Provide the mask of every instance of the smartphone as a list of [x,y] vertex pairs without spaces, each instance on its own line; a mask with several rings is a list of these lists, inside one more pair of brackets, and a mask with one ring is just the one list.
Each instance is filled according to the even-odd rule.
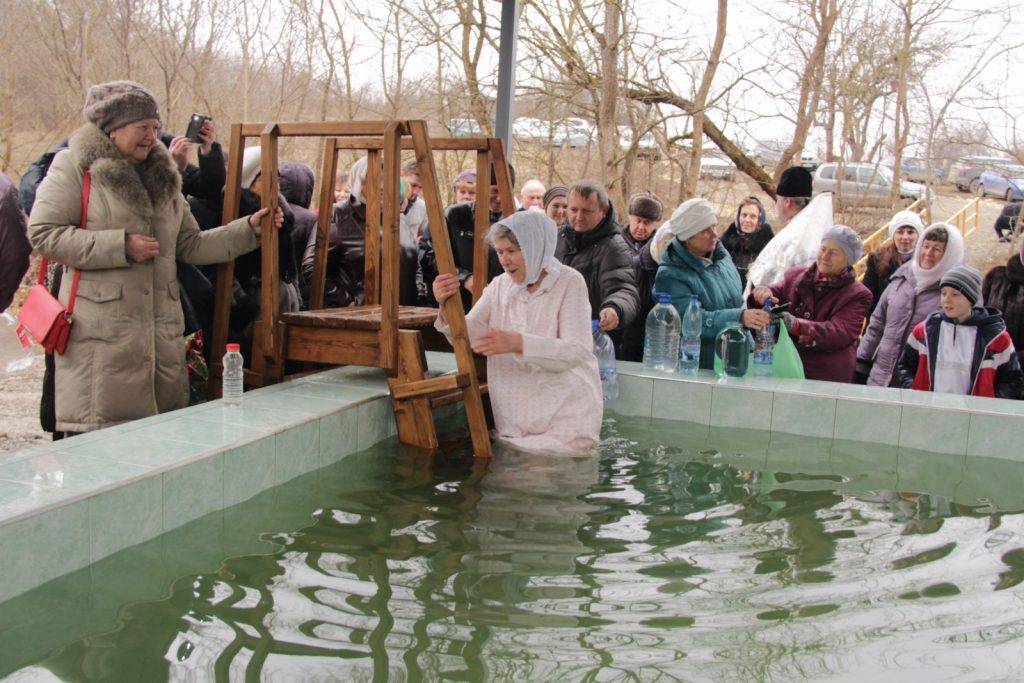
[[205,122],[212,118],[209,116],[196,113],[193,113],[191,117],[185,134],[188,139],[195,143],[199,144],[201,142],[199,135],[202,127]]
[[776,306],[768,309],[768,313],[774,318],[780,317],[782,313],[788,311],[790,308],[791,304],[787,302],[787,303]]

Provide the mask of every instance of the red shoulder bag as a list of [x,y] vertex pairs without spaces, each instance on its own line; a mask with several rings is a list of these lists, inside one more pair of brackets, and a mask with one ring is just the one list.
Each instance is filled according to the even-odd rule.
[[[44,256],[40,261],[37,282],[31,289],[18,314],[19,323],[17,333],[22,344],[27,348],[30,344],[29,337],[44,348],[45,352],[63,354],[67,346],[76,298],[80,280],[80,270],[75,268],[67,306],[62,305],[58,299],[51,294],[45,285],[45,278],[49,260]],[[86,229],[91,181],[90,171],[86,170],[83,180],[81,203],[80,229]]]

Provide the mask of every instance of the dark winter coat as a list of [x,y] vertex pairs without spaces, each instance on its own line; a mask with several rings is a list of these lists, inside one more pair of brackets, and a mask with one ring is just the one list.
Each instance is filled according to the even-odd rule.
[[719,241],[711,255],[710,262],[693,255],[678,239],[673,239],[666,248],[656,275],[655,284],[656,291],[669,294],[681,318],[689,305],[691,295],[697,295],[701,308],[702,321],[700,367],[704,369],[713,369],[714,349],[717,336],[729,322],[739,322],[743,307],[743,289],[739,275],[724,245]]
[[1001,311],[1007,330],[1011,337],[1023,365],[1024,363],[1024,268],[1019,254],[1015,254],[1005,265],[994,268],[986,275],[982,290],[985,304]]
[[[446,224],[455,265],[460,281],[465,281],[467,277],[473,273],[473,249],[475,229],[475,202],[449,205],[445,211]],[[432,294],[432,284],[438,273],[437,262],[431,235],[428,230],[421,238],[418,248],[419,258],[423,281],[430,300],[429,303],[434,304]],[[504,271],[493,248],[488,244],[488,268],[487,279],[488,283]],[[464,287],[461,291],[464,308],[468,311],[471,306],[471,295]],[[501,219],[501,213],[489,212],[489,220],[491,225]]]
[[[324,294],[324,308],[334,308],[364,304],[366,204],[353,205],[351,198],[333,205],[331,221]],[[410,247],[400,247],[399,301],[401,305],[415,305],[417,300],[416,279],[416,251]],[[302,278],[308,290],[312,279],[315,263],[316,231],[310,233],[302,260]]]
[[[913,251],[905,255],[900,255],[890,241],[878,249],[868,254],[865,271],[862,283],[871,292],[873,299],[867,315],[870,318],[896,270],[901,265],[913,257]],[[898,260],[893,264],[894,255]]]
[[621,230],[621,234],[632,254],[632,265],[638,289],[639,305],[636,317],[629,325],[613,332],[612,338],[616,346],[616,357],[621,360],[642,362],[647,315],[654,306],[653,292],[654,282],[657,271],[657,264],[650,255],[650,247],[651,237],[642,241],[635,240],[626,224]]
[[304,253],[311,234],[317,229],[317,215],[310,210],[315,184],[314,172],[307,165],[297,162],[285,162],[279,165],[280,191],[288,203],[294,218],[294,224],[291,231],[292,250],[298,264],[300,258],[304,258]]
[[764,214],[762,209],[761,225],[752,233],[743,233],[739,228],[739,209],[735,220],[721,237],[721,241],[731,257],[733,263],[740,275],[742,283],[746,285],[746,275],[750,266],[768,243],[774,236],[773,228],[764,219]]
[[997,236],[1001,237],[1009,235],[1017,221],[1020,219],[1022,207],[1024,207],[1024,202],[1012,202],[1005,205],[1002,209],[994,224],[994,228]]
[[634,254],[619,232],[614,210],[611,206],[603,221],[590,232],[578,232],[570,227],[564,228],[559,232],[555,254],[556,259],[580,272],[586,280],[591,307],[591,319],[599,319],[600,310],[611,307],[617,311],[619,319],[618,330],[628,327],[637,317],[640,304],[633,262]]
[[967,326],[977,327],[977,332],[970,371],[970,395],[976,396],[1018,399],[1024,398],[1024,377],[1018,357],[999,311],[992,308],[975,307],[971,318],[962,323],[956,323],[940,311],[932,313],[927,319],[916,325],[904,347],[897,373],[899,386],[922,391],[931,391],[934,385],[937,351],[940,346],[940,330],[943,322],[953,323],[956,327]]
[[852,267],[838,277],[818,278],[817,263],[810,266],[798,266],[787,270],[782,280],[769,286],[779,304],[791,304],[790,313],[797,319],[791,334],[803,364],[805,377],[809,379],[850,383],[855,371],[857,342],[872,296],[869,290],[857,281]]
[[[258,241],[245,217],[217,230],[200,231],[180,192],[180,175],[165,147],[155,144],[147,160],[137,165],[127,162],[108,137],[94,124],[86,124],[72,136],[69,149],[58,154],[38,191],[29,226],[30,241],[41,254],[82,271],[74,320],[66,353],[55,357],[57,430],[86,431],[186,406],[188,397],[188,380],[185,364],[184,325],[175,265],[178,259],[195,264],[219,263],[256,248]],[[145,234],[159,241],[160,255],[143,263],[128,262],[124,249],[127,233]],[[91,170],[92,185],[86,231],[78,229],[84,170]],[[72,277],[64,277],[60,299],[66,301]]]
[[907,338],[914,326],[939,308],[939,282],[918,293],[911,262],[907,262],[894,272],[875,309],[857,349],[857,372],[866,376],[867,384],[874,386],[896,386],[895,370]]
[[0,172],[0,313],[9,306],[29,265],[31,246],[27,237],[27,223],[18,201],[18,193],[12,181],[4,174]]

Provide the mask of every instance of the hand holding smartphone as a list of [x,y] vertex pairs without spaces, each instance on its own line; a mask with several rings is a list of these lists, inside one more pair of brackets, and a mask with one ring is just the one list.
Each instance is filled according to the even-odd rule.
[[196,144],[201,144],[201,141],[199,137],[203,124],[212,118],[209,116],[196,113],[192,113],[185,135],[189,140]]

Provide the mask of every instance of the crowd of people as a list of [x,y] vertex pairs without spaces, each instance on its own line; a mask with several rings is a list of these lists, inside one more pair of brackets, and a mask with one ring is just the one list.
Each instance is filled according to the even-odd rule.
[[[434,306],[458,293],[467,311],[473,349],[487,357],[497,434],[524,447],[572,451],[597,443],[602,394],[591,342],[592,327],[610,334],[619,360],[643,360],[646,320],[658,294],[667,294],[681,316],[694,295],[701,305],[701,368],[713,368],[716,336],[731,322],[757,333],[775,320],[785,326],[799,353],[808,379],[1024,399],[1020,352],[1024,345],[1024,267],[1020,253],[985,277],[965,263],[960,232],[944,222],[925,226],[918,214],[900,210],[889,223],[889,240],[867,256],[863,282],[854,273],[863,247],[858,233],[843,225],[826,225],[814,261],[792,267],[774,282],[748,281],[760,253],[812,201],[811,175],[802,167],[787,168],[779,180],[773,218],[758,196],[744,197],[727,226],[707,199],[690,198],[670,213],[652,192],[633,196],[621,221],[603,184],[588,179],[549,188],[534,178],[518,185],[516,213],[503,216],[496,178],[461,170],[452,181],[445,217],[456,274],[439,274],[416,162],[401,167],[400,304]],[[48,432],[77,433],[184,406],[189,398],[183,335],[211,336],[216,263],[235,259],[228,339],[246,345],[261,304],[260,207],[269,184],[261,177],[259,147],[244,150],[239,220],[221,227],[226,182],[224,157],[212,122],[205,123],[196,140],[163,134],[157,101],[138,83],[112,82],[88,90],[84,125],[56,150],[40,158],[24,175],[18,198],[11,183],[0,176],[1,307],[7,305],[27,266],[30,248],[60,264],[49,276],[51,292],[65,302],[70,291],[64,269],[81,271],[68,351],[50,357],[41,413]],[[287,312],[307,308],[314,261],[317,215],[311,207],[316,176],[307,165],[291,162],[280,164],[278,233],[280,308]],[[327,252],[325,307],[363,304],[367,163],[365,156],[336,178]],[[475,202],[487,201],[491,226],[486,273],[474,273]],[[81,216],[84,179],[92,176],[88,215]],[[475,306],[471,294],[476,277],[488,283]],[[764,305],[770,302],[786,310],[773,316]],[[437,329],[449,331],[442,314]]]

